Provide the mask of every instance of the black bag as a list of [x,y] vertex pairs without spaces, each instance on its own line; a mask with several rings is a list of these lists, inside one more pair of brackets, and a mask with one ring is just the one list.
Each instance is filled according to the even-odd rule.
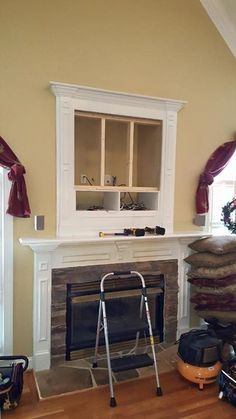
[[0,356],[0,410],[7,410],[15,408],[18,404],[22,393],[23,387],[23,372],[27,369],[28,365],[28,358],[24,356]]
[[217,339],[213,331],[194,329],[189,332],[182,334],[179,341],[178,354],[183,361],[192,365],[205,367],[210,366],[217,362],[220,358],[221,354],[221,341]]

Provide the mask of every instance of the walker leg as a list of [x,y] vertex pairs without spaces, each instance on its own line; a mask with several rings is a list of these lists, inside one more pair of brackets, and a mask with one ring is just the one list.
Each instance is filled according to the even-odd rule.
[[117,405],[116,400],[114,396],[113,384],[112,379],[112,374],[110,357],[109,342],[108,333],[107,320],[106,313],[105,302],[103,299],[102,303],[103,319],[104,331],[106,350],[107,358],[108,372],[109,378],[110,398],[110,407],[114,407]]
[[101,326],[101,312],[102,314],[101,305],[101,301],[100,299],[99,306],[98,320],[97,324],[96,341],[95,348],[94,361],[92,367],[95,368],[97,367],[97,358],[98,352],[99,338]]
[[[140,333],[141,332],[137,331],[136,336],[134,351],[136,355],[137,353],[138,345],[139,341]],[[140,308],[140,314],[139,312],[140,319],[142,319],[143,309],[143,295],[141,295]]]
[[160,386],[159,376],[158,372],[156,356],[155,350],[154,341],[152,330],[150,315],[147,298],[146,294],[144,297],[144,301],[145,305],[147,318],[149,329],[150,340],[153,357],[154,365],[155,369],[155,373],[157,386],[156,392],[157,396],[161,396],[163,395],[162,390]]

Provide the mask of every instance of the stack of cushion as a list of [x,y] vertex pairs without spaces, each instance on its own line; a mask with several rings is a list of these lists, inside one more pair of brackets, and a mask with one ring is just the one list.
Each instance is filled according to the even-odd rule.
[[195,304],[195,309],[198,315],[206,320],[216,319],[220,322],[227,323],[236,323],[236,236],[224,236],[220,237],[211,237],[198,240],[188,246],[196,252],[187,257],[185,261],[192,266],[188,274],[188,281],[195,286],[195,292],[190,301]]

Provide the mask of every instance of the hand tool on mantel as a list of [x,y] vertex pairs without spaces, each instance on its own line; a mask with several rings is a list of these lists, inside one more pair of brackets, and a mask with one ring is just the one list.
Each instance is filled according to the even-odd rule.
[[119,233],[111,233],[103,232],[99,232],[99,237],[114,236],[127,236],[127,234],[123,233],[125,232]]
[[158,226],[157,226],[153,228],[147,227],[145,227],[145,232],[146,232],[150,234],[163,235],[165,235],[165,228]]
[[124,231],[123,232],[111,233],[103,232],[99,232],[99,237],[114,236],[136,236],[136,237],[140,236],[144,236],[145,234],[145,229],[139,229],[141,228],[134,229],[136,228],[132,228],[130,229],[124,229]]

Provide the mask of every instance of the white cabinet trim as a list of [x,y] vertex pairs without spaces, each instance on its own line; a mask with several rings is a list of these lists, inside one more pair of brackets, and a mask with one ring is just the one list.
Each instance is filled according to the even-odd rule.
[[[56,126],[57,148],[57,235],[64,237],[74,235],[83,237],[93,232],[97,233],[102,230],[117,230],[129,227],[143,227],[147,225],[160,225],[165,227],[167,233],[173,233],[173,221],[175,170],[175,161],[177,118],[177,113],[187,102],[170,99],[117,92],[55,82],[50,82],[50,87],[56,98]],[[162,134],[161,185],[158,200],[158,210],[152,211],[126,211],[124,215],[121,211],[100,211],[92,214],[88,211],[76,211],[74,180],[74,114],[76,110],[96,113],[161,120],[163,129]]]

